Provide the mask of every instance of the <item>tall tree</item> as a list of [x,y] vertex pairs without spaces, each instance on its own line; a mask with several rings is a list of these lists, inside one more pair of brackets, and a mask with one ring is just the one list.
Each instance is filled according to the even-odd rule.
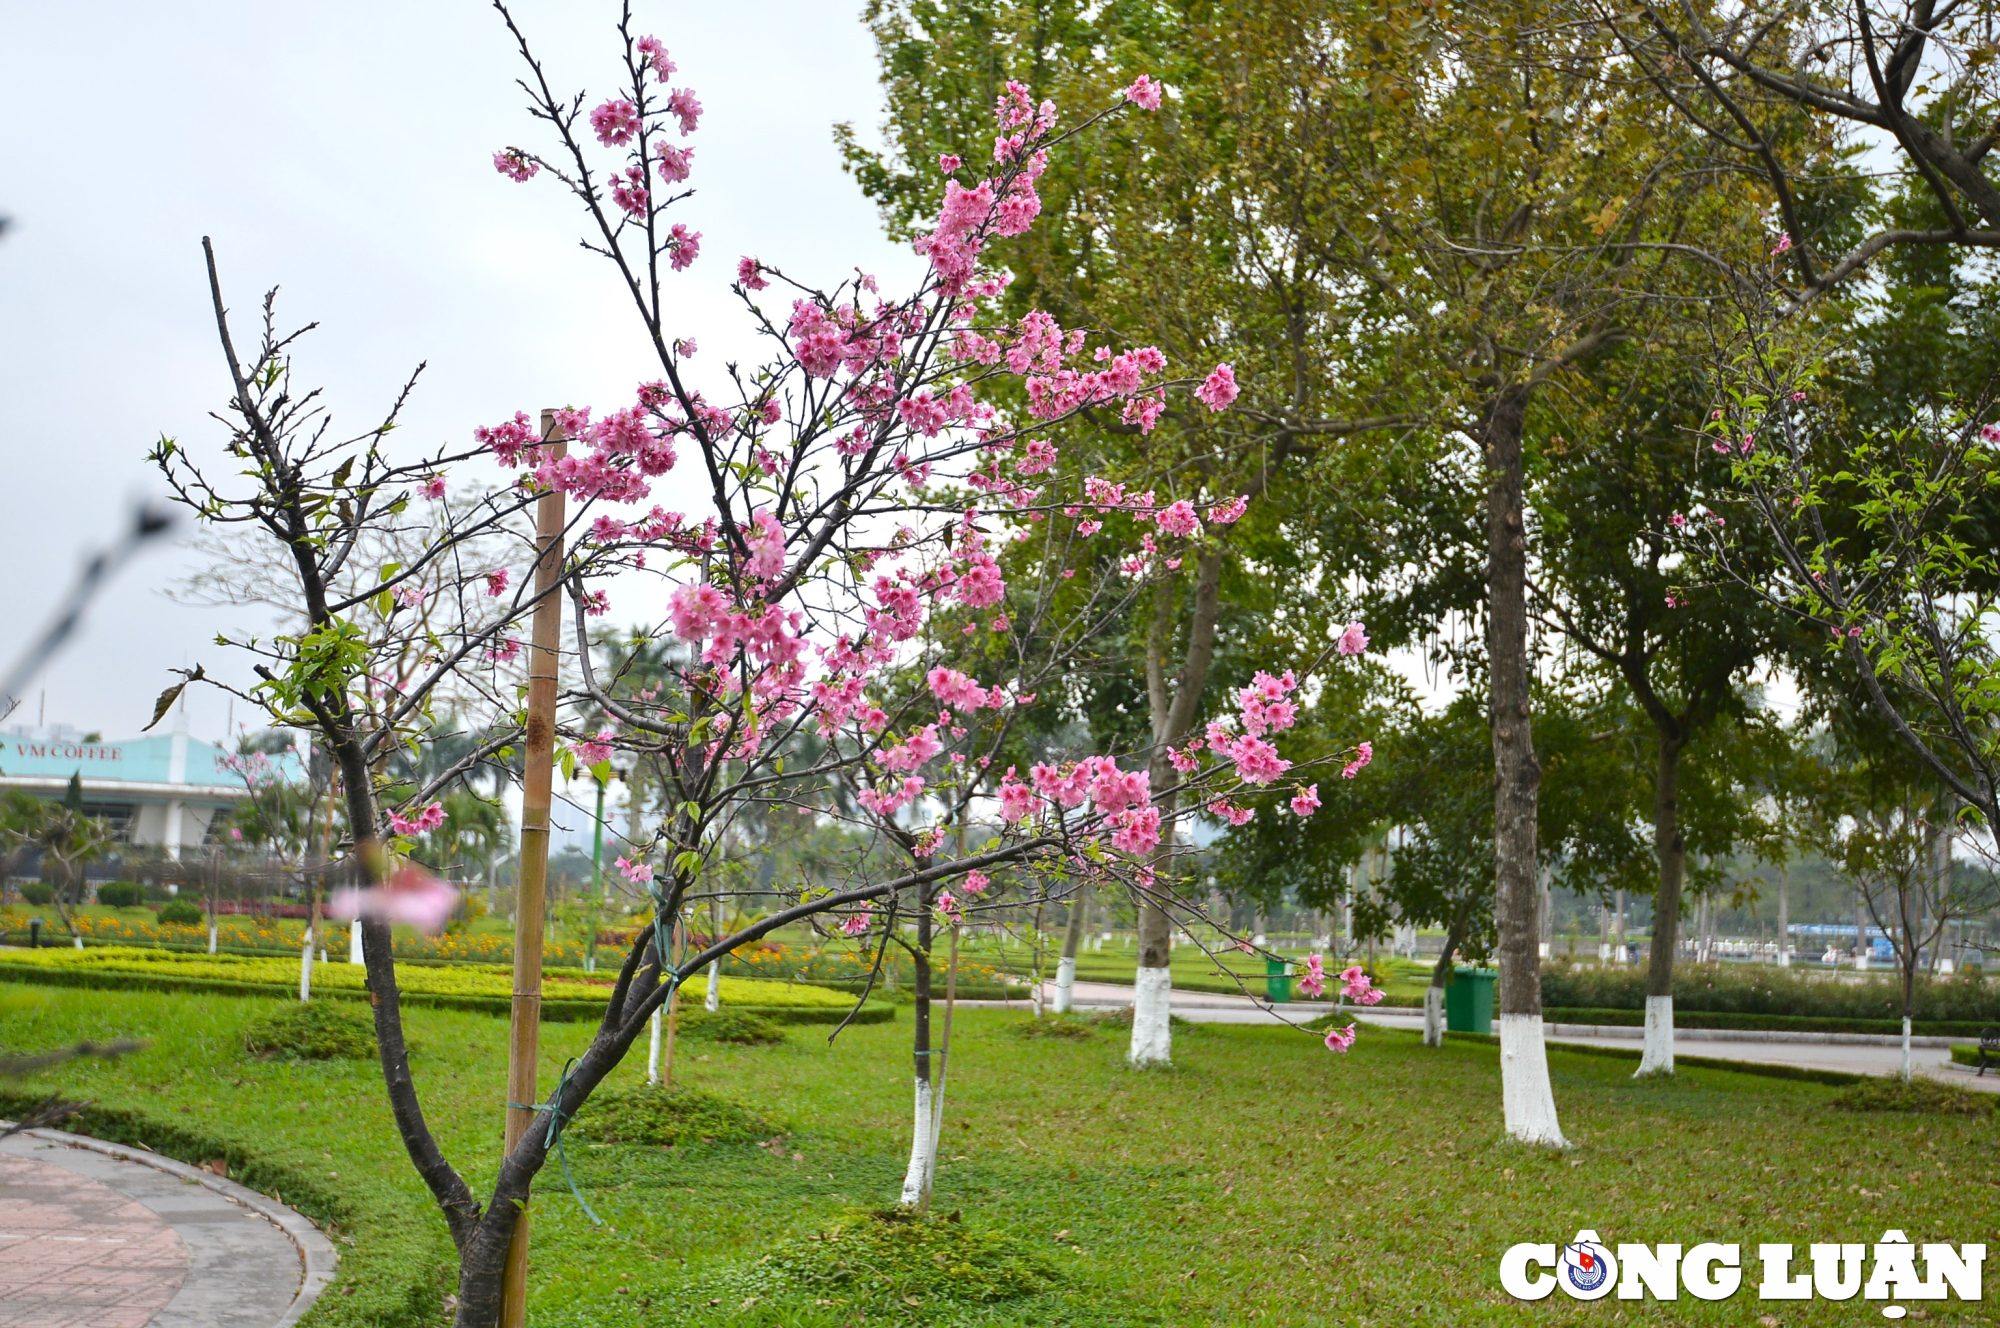
[[[1693,443],[1708,399],[1699,373],[1659,372],[1656,348],[1630,347],[1602,358],[1584,392],[1570,395],[1560,412],[1562,455],[1551,458],[1540,491],[1541,540],[1537,605],[1542,621],[1617,679],[1652,730],[1651,818],[1658,869],[1647,989],[1646,1038],[1639,1074],[1673,1072],[1672,982],[1688,847],[1681,801],[1682,762],[1709,730],[1746,715],[1751,669],[1794,644],[1789,619],[1737,582],[1689,588],[1678,531],[1690,520],[1707,521],[1714,490],[1729,485],[1728,461]],[[1745,573],[1754,577],[1756,549],[1744,549]]]

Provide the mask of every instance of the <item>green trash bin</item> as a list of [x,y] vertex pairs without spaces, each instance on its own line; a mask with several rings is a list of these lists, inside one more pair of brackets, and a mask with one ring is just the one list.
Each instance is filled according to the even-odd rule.
[[1292,981],[1289,962],[1277,959],[1266,959],[1266,985],[1268,999],[1274,1003],[1289,1003],[1291,999]]
[[1457,965],[1446,988],[1445,1001],[1447,1031],[1490,1034],[1494,1010],[1494,991],[1498,971]]

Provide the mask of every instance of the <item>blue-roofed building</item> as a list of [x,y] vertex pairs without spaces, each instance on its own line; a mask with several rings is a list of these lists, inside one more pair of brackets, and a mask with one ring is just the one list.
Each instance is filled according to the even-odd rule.
[[[61,728],[51,730],[22,728],[0,732],[0,789],[19,789],[51,800],[64,797],[72,776],[80,778],[85,812],[111,824],[120,840],[139,846],[157,846],[176,858],[183,847],[204,843],[218,813],[247,800],[250,790],[222,747],[194,738],[186,730],[184,717],[177,712],[174,731],[109,741]],[[295,778],[299,763],[292,753],[272,759]]]

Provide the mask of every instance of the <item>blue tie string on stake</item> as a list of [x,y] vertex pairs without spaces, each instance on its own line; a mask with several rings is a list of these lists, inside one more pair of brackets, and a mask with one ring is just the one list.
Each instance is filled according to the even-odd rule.
[[570,1172],[562,1139],[564,1125],[572,1118],[561,1110],[560,1103],[570,1079],[577,1059],[571,1058],[564,1066],[556,1086],[547,1103],[507,1103],[510,1108],[528,1110],[548,1114],[549,1118],[545,1140],[545,1153],[552,1148],[556,1153],[562,1174],[573,1195],[593,1225],[603,1226],[603,1222],[585,1199]]

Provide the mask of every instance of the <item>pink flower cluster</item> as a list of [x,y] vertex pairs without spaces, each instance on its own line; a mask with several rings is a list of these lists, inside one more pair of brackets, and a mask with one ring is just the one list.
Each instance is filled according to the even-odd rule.
[[1342,768],[1342,778],[1353,779],[1373,761],[1372,742],[1364,740],[1357,744],[1356,755]]
[[412,836],[436,829],[445,823],[445,813],[441,803],[433,802],[419,812],[415,817],[407,818],[393,811],[389,818],[392,827],[398,835]]
[[595,739],[582,741],[573,745],[572,750],[580,764],[586,766],[594,766],[610,760],[613,753],[612,743],[617,735],[612,729],[606,728],[599,731]]
[[615,859],[615,866],[627,881],[638,883],[649,882],[654,879],[654,867],[648,863],[630,860],[621,855]]

